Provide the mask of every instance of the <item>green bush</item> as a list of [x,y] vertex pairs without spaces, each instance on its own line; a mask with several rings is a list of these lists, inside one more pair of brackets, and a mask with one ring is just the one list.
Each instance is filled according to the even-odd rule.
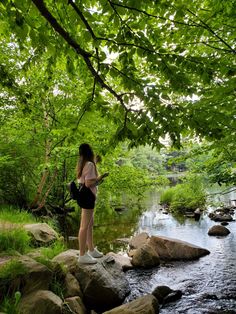
[[12,280],[19,276],[23,275],[27,273],[27,269],[26,268],[21,262],[16,259],[13,259],[3,265],[0,269],[0,277],[1,281],[4,280]]
[[57,255],[66,250],[64,243],[60,241],[56,241],[56,242],[51,245],[52,246],[46,247],[41,248],[40,253],[41,251],[42,256],[50,260],[56,256]]
[[161,204],[166,204],[170,210],[177,211],[181,211],[183,212],[187,210],[193,211],[198,208],[203,208],[205,204],[206,200],[206,195],[202,181],[200,177],[196,176],[189,176],[184,183],[179,184],[174,187],[172,187],[162,193],[160,200]]
[[5,207],[0,207],[0,221],[14,223],[20,223],[24,224],[29,223],[35,223],[36,221],[36,216],[35,218],[32,214],[27,212],[23,210],[20,210],[12,206],[3,206]]
[[27,232],[27,231],[22,228],[17,228],[11,229],[1,230],[0,237],[0,252],[9,253],[16,251],[22,254],[26,253],[30,248],[30,237]]

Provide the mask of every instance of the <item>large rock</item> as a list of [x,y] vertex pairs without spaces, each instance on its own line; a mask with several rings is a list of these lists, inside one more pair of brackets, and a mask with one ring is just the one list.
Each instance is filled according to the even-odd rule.
[[30,234],[33,240],[36,244],[41,245],[49,244],[56,240],[58,237],[58,233],[47,224],[45,223],[37,223],[35,224],[27,224],[23,226],[26,231]]
[[102,312],[110,309],[121,304],[130,290],[129,284],[124,274],[120,265],[115,262],[114,258],[108,256],[104,256],[98,260],[98,263],[93,265],[77,264],[77,268],[75,274],[75,276],[79,282],[81,288],[84,296],[83,300],[84,300],[86,307],[93,309],[98,312]]
[[133,249],[137,249],[143,246],[147,241],[149,237],[149,235],[145,232],[143,232],[133,237],[132,238],[129,243],[130,248]]
[[19,258],[19,260],[26,269],[27,270],[27,274],[21,278],[24,283],[24,285],[22,291],[25,294],[32,292],[36,290],[46,290],[48,289],[52,279],[52,272],[44,265],[26,256],[23,256]]
[[[1,290],[5,291],[6,285],[6,281],[8,286],[9,291],[14,290],[14,287],[20,289],[22,294],[27,294],[36,290],[46,290],[48,289],[52,279],[52,273],[46,266],[39,263],[27,256],[20,256],[22,257],[17,257],[16,262],[18,266],[18,273],[15,277],[13,274],[10,274],[10,278],[4,278],[2,281],[0,277],[0,298],[1,296]],[[19,273],[19,269],[21,269],[20,275]]]
[[146,295],[144,296],[139,298],[129,303],[122,305],[104,313],[102,314],[158,314],[159,312],[159,308],[158,303],[156,299],[153,295]]
[[31,293],[23,297],[19,305],[20,313],[29,314],[57,314],[61,313],[63,301],[56,295],[53,292],[45,290],[39,290]]
[[79,250],[70,249],[68,250],[63,252],[59,254],[52,259],[52,261],[60,264],[64,264],[68,270],[69,272],[74,273],[74,272],[76,269],[78,263],[79,251]]
[[160,236],[152,236],[149,240],[148,238],[147,244],[151,246],[156,252],[159,256],[161,260],[192,260],[206,255],[210,253],[208,250],[189,243],[187,242],[176,239]]
[[153,247],[146,244],[143,245],[143,246],[135,250],[134,251],[133,253],[132,264],[137,267],[141,267],[148,268],[152,267],[157,266],[160,264],[160,260],[159,256],[156,251]]
[[128,270],[133,268],[133,265],[131,263],[131,258],[127,256],[125,256],[121,254],[117,254],[113,252],[110,252],[106,255],[111,256],[112,256],[118,264],[120,264],[123,270]]
[[82,292],[79,284],[77,280],[71,273],[67,273],[65,276],[65,290],[64,297],[71,297],[78,296],[82,297]]
[[216,210],[213,212],[209,213],[209,215],[208,215],[210,219],[216,222],[228,222],[233,220],[233,218],[230,214],[229,212],[225,212],[225,211],[221,209],[222,210]]
[[208,232],[208,235],[213,236],[227,236],[230,232],[231,231],[227,228],[221,225],[215,225],[211,227]]
[[66,298],[65,301],[68,308],[69,306],[70,313],[77,314],[87,314],[87,311],[83,303],[81,298],[78,296],[74,296],[76,297]]
[[173,290],[167,286],[157,286],[152,293],[156,298],[158,300],[159,304],[166,304],[166,303],[175,301],[181,298],[182,296],[182,291],[180,290]]

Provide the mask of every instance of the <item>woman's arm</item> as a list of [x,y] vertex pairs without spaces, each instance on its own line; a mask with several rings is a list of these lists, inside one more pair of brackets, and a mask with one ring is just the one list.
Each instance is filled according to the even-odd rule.
[[101,175],[96,178],[92,179],[89,179],[85,180],[85,183],[86,187],[91,187],[95,185],[98,185],[105,177],[109,175],[109,173],[105,173]]

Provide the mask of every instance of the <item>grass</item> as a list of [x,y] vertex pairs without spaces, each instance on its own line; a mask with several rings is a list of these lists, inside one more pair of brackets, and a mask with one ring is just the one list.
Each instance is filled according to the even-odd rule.
[[20,227],[19,228],[9,229],[2,229],[0,235],[0,252],[4,252],[6,254],[11,254],[15,252],[16,251],[22,254],[27,253],[30,249],[30,245],[31,239],[27,232],[27,231]]
[[7,222],[17,224],[15,223],[19,224],[36,223],[37,221],[36,216],[35,218],[32,214],[22,210],[17,209],[11,206],[3,206],[5,207],[0,207],[0,222]]
[[4,297],[4,299],[1,306],[0,305],[0,310],[4,312],[4,314],[19,314],[20,312],[19,313],[18,305],[20,301],[21,297],[21,293],[18,291],[16,291],[14,295],[15,296],[10,297],[8,296]]
[[66,250],[64,243],[60,241],[55,241],[51,246],[47,247],[42,247],[40,251],[42,256],[48,259],[52,259],[53,258],[57,255]]
[[0,276],[1,282],[4,280],[12,280],[19,276],[24,275],[27,273],[27,269],[26,268],[21,262],[16,259],[12,259],[4,264],[4,265],[0,267]]
[[20,281],[16,278],[26,275],[28,271],[26,267],[19,261],[15,259],[12,259],[2,266],[0,268],[0,302],[2,302],[0,306],[0,311],[2,311],[6,314],[18,314],[18,305],[21,295],[19,291],[20,287]]
[[177,185],[168,189],[161,194],[160,200],[161,204],[166,204],[170,210],[183,212],[188,211],[193,211],[198,208],[204,208],[206,201],[206,194],[201,179],[197,176],[192,176],[183,183]]

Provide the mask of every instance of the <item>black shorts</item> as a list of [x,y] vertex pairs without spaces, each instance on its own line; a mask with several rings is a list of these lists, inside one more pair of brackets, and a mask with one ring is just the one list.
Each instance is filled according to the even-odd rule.
[[96,198],[94,194],[91,190],[91,189],[83,185],[81,189],[80,190],[79,195],[77,201],[78,205],[82,208],[87,209],[94,209],[95,206],[95,202]]

